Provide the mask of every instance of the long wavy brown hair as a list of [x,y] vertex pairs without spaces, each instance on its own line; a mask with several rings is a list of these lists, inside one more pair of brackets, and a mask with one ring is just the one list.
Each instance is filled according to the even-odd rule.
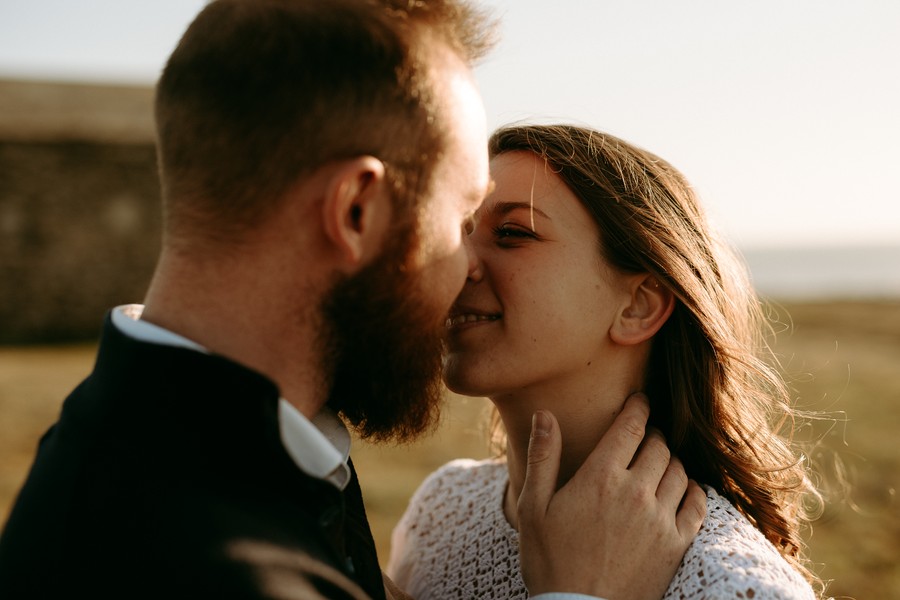
[[[677,301],[673,314],[653,339],[645,389],[651,401],[651,422],[664,433],[673,452],[681,458],[690,477],[711,486],[728,498],[821,593],[822,583],[807,569],[799,530],[809,516],[807,501],[821,501],[807,474],[805,459],[791,442],[797,416],[766,339],[771,331],[764,307],[755,294],[743,262],[711,228],[696,195],[684,176],[665,160],[616,137],[582,127],[567,125],[525,125],[504,127],[493,134],[489,144],[491,157],[514,151],[534,152],[573,191],[596,221],[600,230],[599,251],[610,265],[623,271],[650,273],[673,293]],[[493,419],[496,435],[499,420]]]

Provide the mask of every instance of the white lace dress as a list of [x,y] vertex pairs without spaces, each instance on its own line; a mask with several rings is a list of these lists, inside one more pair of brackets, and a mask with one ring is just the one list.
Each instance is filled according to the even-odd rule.
[[[493,460],[479,461],[460,459],[447,464],[428,477],[412,498],[405,514],[393,532],[391,557],[387,571],[395,582],[417,600],[527,599],[527,592],[520,574],[517,532],[507,523],[502,509],[504,492],[508,479],[505,462]],[[784,560],[775,547],[725,499],[711,489],[707,489],[707,518],[666,592],[664,599],[814,599],[815,595],[806,580]]]

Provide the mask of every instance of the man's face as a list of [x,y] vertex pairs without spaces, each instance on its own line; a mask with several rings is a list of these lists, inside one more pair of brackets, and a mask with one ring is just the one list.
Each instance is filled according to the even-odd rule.
[[436,424],[443,390],[441,383],[442,351],[447,313],[466,280],[470,266],[470,254],[463,228],[487,195],[489,180],[485,117],[481,99],[468,69],[456,60],[439,71],[437,94],[446,101],[444,108],[448,126],[447,151],[436,166],[431,181],[429,197],[421,199],[422,213],[415,231],[396,231],[380,257],[355,275],[337,283],[323,307],[327,324],[326,343],[334,376],[329,406],[343,414],[363,436],[378,440],[409,440]]
[[486,123],[482,101],[468,70],[449,70],[437,92],[448,99],[446,109],[449,140],[447,150],[435,168],[432,178],[429,197],[423,201],[423,213],[419,228],[419,243],[416,254],[412,257],[415,270],[421,273],[424,298],[444,319],[461,290],[469,272],[472,255],[464,229],[484,200],[489,190],[490,181]]

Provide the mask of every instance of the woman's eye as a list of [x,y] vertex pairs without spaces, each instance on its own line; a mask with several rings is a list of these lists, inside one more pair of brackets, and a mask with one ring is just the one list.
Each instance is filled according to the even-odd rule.
[[498,240],[505,240],[510,241],[530,239],[535,239],[536,235],[531,229],[525,228],[520,226],[506,223],[498,226],[493,229],[493,233]]

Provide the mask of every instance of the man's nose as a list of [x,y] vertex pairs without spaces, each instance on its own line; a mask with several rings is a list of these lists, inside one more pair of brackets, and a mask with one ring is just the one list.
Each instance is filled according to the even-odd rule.
[[483,275],[483,264],[476,251],[476,248],[472,236],[466,235],[463,241],[467,254],[468,262],[468,267],[467,280],[475,282],[480,281]]

